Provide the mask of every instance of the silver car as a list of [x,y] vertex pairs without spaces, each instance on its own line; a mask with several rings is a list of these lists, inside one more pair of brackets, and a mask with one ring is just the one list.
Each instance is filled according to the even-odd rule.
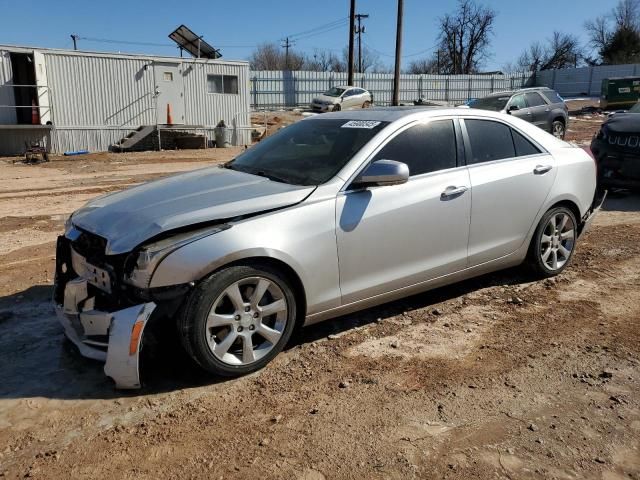
[[486,111],[432,108],[387,108],[335,113],[305,119],[282,130],[225,164],[162,179],[90,201],[68,219],[65,234],[58,239],[55,297],[56,310],[68,336],[84,355],[105,362],[105,372],[122,388],[140,387],[139,356],[148,325],[153,322],[173,324],[182,345],[202,368],[223,376],[241,375],[262,368],[282,350],[297,325],[307,325],[426,290],[525,262],[540,277],[558,275],[570,262],[578,238],[595,214],[596,165],[590,156],[520,119]]
[[507,113],[532,123],[542,129],[561,139],[565,136],[569,118],[567,105],[557,92],[547,87],[533,87],[514,91],[500,92],[469,102],[469,107]]
[[313,111],[322,112],[338,111],[351,109],[370,108],[373,102],[373,97],[370,92],[362,88],[347,86],[337,86],[330,89],[313,99],[310,106]]

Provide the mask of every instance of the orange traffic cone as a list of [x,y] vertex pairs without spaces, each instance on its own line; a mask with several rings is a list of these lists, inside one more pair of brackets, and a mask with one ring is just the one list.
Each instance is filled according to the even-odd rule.
[[38,107],[37,106],[35,100],[32,100],[32,125],[36,125],[40,124],[40,120]]
[[167,107],[167,125],[171,125],[173,124],[171,110],[171,106],[168,102]]

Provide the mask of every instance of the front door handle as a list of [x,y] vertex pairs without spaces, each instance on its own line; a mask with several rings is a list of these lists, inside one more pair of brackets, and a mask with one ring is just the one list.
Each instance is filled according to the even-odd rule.
[[533,173],[537,175],[541,175],[546,173],[550,171],[553,167],[550,165],[538,165],[534,168]]
[[441,194],[441,199],[447,199],[453,197],[458,196],[464,193],[468,190],[468,187],[464,186],[457,187],[455,186],[448,186]]

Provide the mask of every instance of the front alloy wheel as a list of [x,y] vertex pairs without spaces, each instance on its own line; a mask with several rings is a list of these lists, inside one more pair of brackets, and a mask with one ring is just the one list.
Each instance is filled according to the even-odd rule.
[[206,333],[210,351],[221,361],[230,365],[249,365],[262,358],[277,345],[283,333],[288,320],[287,302],[283,292],[275,282],[263,277],[249,277],[233,283],[220,294],[212,306],[206,321]]
[[269,267],[233,266],[216,273],[198,285],[190,297],[180,322],[183,344],[190,355],[204,368],[212,373],[228,376],[240,375],[260,369],[280,352],[290,337],[294,327],[296,315],[295,297],[287,277]]
[[568,264],[574,252],[577,236],[577,225],[574,214],[566,207],[557,207],[546,213],[541,220],[532,240],[529,262],[538,275],[547,277],[559,274]]

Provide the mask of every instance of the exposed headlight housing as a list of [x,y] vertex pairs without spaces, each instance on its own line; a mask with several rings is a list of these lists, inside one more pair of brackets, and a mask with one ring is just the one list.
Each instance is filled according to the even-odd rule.
[[128,262],[132,262],[135,257],[135,263],[129,273],[125,273],[125,282],[136,287],[144,289],[148,288],[153,274],[161,261],[171,253],[180,248],[199,239],[212,235],[226,229],[231,227],[228,225],[224,224],[213,227],[209,227],[174,235],[143,246],[138,250],[133,252]]

